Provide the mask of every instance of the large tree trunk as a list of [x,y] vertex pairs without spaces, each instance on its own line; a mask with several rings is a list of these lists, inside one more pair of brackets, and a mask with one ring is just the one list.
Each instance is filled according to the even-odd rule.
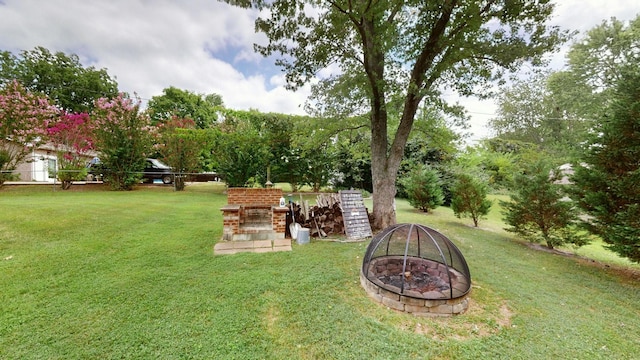
[[425,63],[434,56],[426,49],[412,71],[411,82],[414,86],[410,86],[406,96],[402,117],[390,146],[388,135],[388,115],[386,105],[386,90],[384,73],[385,55],[378,45],[377,38],[376,20],[372,18],[364,18],[356,26],[362,38],[363,48],[364,67],[371,87],[371,158],[372,164],[374,229],[383,229],[396,223],[396,216],[394,208],[394,202],[396,191],[395,183],[407,140],[411,131],[418,106],[423,96],[418,90],[424,83],[424,71]]
[[394,208],[394,202],[396,191],[395,183],[407,140],[412,129],[417,109],[425,94],[439,76],[440,72],[436,71],[429,78],[425,77],[427,70],[433,68],[434,61],[444,49],[440,43],[451,17],[453,10],[456,6],[456,0],[450,0],[443,4],[443,11],[433,28],[412,69],[401,118],[392,141],[388,138],[388,116],[386,106],[386,93],[384,72],[385,55],[377,40],[376,25],[380,23],[371,18],[356,23],[356,27],[361,35],[363,43],[364,67],[367,74],[371,88],[371,132],[372,136],[371,151],[372,168],[374,229],[383,229],[396,223],[396,216]]
[[[374,219],[373,228],[379,230],[387,227],[396,224],[396,215],[394,207],[394,203],[396,192],[396,181],[399,168],[403,157],[404,149],[409,133],[412,121],[402,121],[399,127],[393,143],[387,151],[388,143],[386,136],[386,132],[382,131],[375,132],[374,129],[382,123],[386,125],[386,121],[381,121],[374,118],[372,122],[371,165],[373,188],[373,211]],[[382,116],[387,117],[384,111]]]
[[395,183],[397,171],[390,173],[389,168],[386,166],[387,162],[386,156],[382,159],[377,158],[372,152],[373,207],[374,222],[373,225],[374,230],[380,230],[395,224],[396,222],[396,215],[394,207],[394,202],[396,191]]
[[[425,74],[427,69],[431,68],[434,60],[443,49],[437,44],[443,36],[453,10],[456,5],[456,1],[450,1],[444,4],[445,9],[430,35],[412,69],[410,83],[405,98],[402,116],[391,145],[388,138],[385,90],[378,79],[384,79],[383,56],[378,48],[372,45],[374,41],[364,42],[365,60],[369,54],[375,62],[365,62],[365,68],[370,75],[372,90],[372,109],[371,127],[372,138],[371,151],[372,165],[374,229],[383,229],[396,223],[394,204],[396,189],[395,183],[407,140],[413,126],[415,116],[419,105],[424,96],[424,90],[430,87],[437,77],[426,79]],[[374,34],[373,30],[365,29],[362,32],[364,39],[366,34]]]

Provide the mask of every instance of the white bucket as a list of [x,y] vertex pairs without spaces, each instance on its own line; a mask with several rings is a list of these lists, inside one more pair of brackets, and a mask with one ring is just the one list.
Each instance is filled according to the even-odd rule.
[[305,244],[309,243],[310,239],[310,235],[309,230],[308,228],[301,228],[298,230],[297,243],[300,244]]

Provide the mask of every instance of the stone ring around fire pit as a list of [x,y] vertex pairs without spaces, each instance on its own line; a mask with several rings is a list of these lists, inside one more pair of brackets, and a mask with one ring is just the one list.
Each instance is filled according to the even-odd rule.
[[469,301],[467,297],[471,288],[471,280],[467,263],[459,250],[447,237],[433,229],[417,224],[400,224],[385,229],[374,237],[368,247],[364,258],[360,276],[362,286],[370,297],[393,309],[420,315],[443,315],[460,314],[468,308]]

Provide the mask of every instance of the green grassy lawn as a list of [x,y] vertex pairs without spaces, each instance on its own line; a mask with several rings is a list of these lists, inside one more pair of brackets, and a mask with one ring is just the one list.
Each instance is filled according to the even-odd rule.
[[503,230],[498,207],[475,229],[469,219],[456,219],[448,208],[439,208],[430,215],[414,211],[405,201],[397,201],[398,221],[422,223],[440,230],[457,244],[469,263],[473,284],[469,312],[452,318],[422,318],[395,312],[371,301],[360,287],[358,275],[367,242],[349,243],[317,241],[301,246],[294,244],[292,252],[213,256],[213,246],[222,236],[221,208],[227,199],[216,184],[197,184],[177,193],[169,187],[142,188],[129,192],[93,191],[77,186],[74,191],[52,191],[51,187],[6,187],[0,190],[0,359],[368,359],[634,359],[640,352],[640,282],[619,272],[615,261],[610,267],[594,266],[588,261],[534,250]]

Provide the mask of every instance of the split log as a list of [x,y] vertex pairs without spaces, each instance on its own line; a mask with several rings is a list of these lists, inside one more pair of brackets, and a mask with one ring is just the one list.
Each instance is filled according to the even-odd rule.
[[[323,207],[316,205],[306,209],[304,204],[302,205],[293,202],[295,221],[305,228],[309,228],[311,237],[324,237],[334,235],[344,235],[344,227],[342,213],[339,204],[334,203],[330,206]],[[308,211],[306,215],[305,214],[305,210]]]
[[[344,217],[341,205],[340,195],[337,193],[325,193],[317,195],[316,199],[317,205],[310,207],[308,201],[303,201],[299,204],[294,202],[292,204],[295,217],[295,222],[299,224],[303,227],[309,229],[310,236],[315,237],[320,237],[345,235]],[[287,227],[291,220],[290,213],[287,217]],[[367,211],[370,223],[372,220],[372,214]]]
[[335,193],[323,193],[316,196],[316,202],[317,206],[322,208],[329,207],[333,207],[335,203],[336,204],[340,204],[340,199],[339,194]]

